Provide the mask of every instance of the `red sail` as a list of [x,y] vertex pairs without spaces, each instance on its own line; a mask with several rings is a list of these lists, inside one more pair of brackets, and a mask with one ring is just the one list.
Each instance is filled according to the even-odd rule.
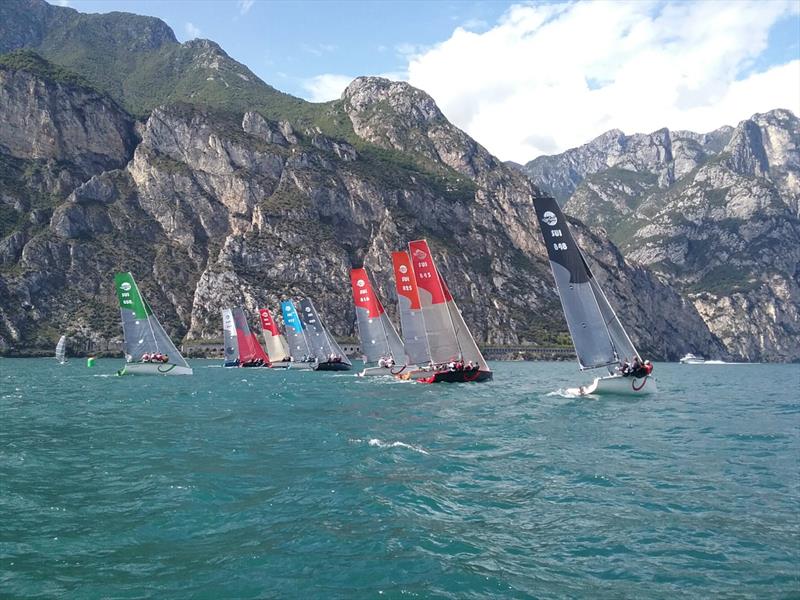
[[254,353],[255,359],[261,359],[265,365],[269,365],[270,361],[269,357],[259,342],[257,337],[255,333],[251,331],[251,342],[253,346]]
[[277,325],[271,315],[269,309],[263,308],[259,309],[259,313],[262,330],[269,332],[272,336],[276,336],[280,335]]
[[250,362],[257,358],[255,344],[249,331],[245,331],[239,327],[239,323],[236,323],[237,337],[239,348],[239,360],[240,364]]
[[378,318],[384,311],[382,306],[375,294],[367,275],[366,269],[362,268],[356,268],[351,270],[350,278],[354,301],[356,308],[366,309],[368,318]]
[[417,240],[409,243],[409,249],[417,286],[423,289],[429,293],[433,305],[443,304],[447,301],[441,281],[440,277],[435,266],[426,240]]
[[392,256],[397,294],[408,299],[410,303],[409,310],[418,310],[421,308],[418,290],[413,271],[409,254],[405,251],[392,252]]

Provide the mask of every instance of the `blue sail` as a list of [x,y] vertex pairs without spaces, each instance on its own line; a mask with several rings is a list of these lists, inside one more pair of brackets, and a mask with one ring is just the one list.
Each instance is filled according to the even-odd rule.
[[308,357],[311,353],[308,343],[305,337],[303,326],[292,300],[281,301],[281,309],[287,340],[289,343],[291,354],[295,360],[299,360],[303,357]]

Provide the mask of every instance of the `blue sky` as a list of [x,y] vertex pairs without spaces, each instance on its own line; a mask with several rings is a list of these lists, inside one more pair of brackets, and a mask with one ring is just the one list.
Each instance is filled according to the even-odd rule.
[[691,2],[649,0],[605,2],[477,2],[471,1],[297,2],[246,0],[66,0],[66,4],[83,12],[127,11],[159,17],[170,25],[181,42],[194,37],[210,38],[272,86],[312,101],[337,98],[347,83],[358,75],[382,75],[404,80],[430,93],[448,118],[501,158],[524,162],[538,155],[558,152],[585,142],[613,127],[629,132],[651,131],[664,127],[707,131],[780,106],[800,113],[800,3],[796,0],[722,0]]

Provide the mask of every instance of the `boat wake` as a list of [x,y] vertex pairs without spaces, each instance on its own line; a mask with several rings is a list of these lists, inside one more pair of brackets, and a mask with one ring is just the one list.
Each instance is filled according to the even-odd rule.
[[[425,455],[429,455],[430,453],[421,447],[406,443],[401,441],[385,442],[377,438],[372,438],[367,441],[369,446],[385,449],[390,448],[404,448]],[[350,439],[350,443],[364,443],[364,440],[360,439]]]
[[571,399],[575,398],[588,397],[588,396],[581,395],[577,389],[569,388],[566,389],[560,388],[545,395],[551,397],[558,397]]

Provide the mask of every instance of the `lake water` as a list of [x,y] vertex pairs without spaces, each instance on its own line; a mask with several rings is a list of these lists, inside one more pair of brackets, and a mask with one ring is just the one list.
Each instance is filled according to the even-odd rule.
[[571,363],[493,363],[495,381],[484,384],[425,385],[315,372],[223,369],[212,361],[193,361],[194,377],[113,377],[121,361],[103,358],[90,370],[79,358],[62,367],[51,360],[0,359],[0,596],[4,598],[656,598],[694,597],[779,598],[800,596],[800,367],[796,365],[655,365],[660,393],[653,398],[568,399],[556,391],[591,380]]

